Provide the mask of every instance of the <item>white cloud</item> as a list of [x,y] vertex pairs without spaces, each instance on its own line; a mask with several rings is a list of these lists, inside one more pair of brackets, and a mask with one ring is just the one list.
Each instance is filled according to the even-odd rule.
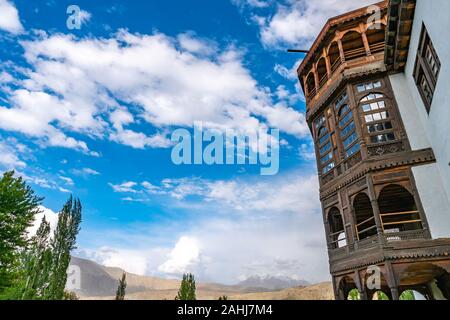
[[[277,179],[272,178],[262,183],[244,183],[235,181],[203,182],[200,189],[206,184],[213,184],[202,191],[210,200],[198,200],[203,211],[197,211],[184,223],[171,223],[167,226],[157,225],[153,226],[143,225],[122,226],[121,230],[103,231],[114,238],[102,237],[115,252],[117,265],[124,268],[128,266],[133,267],[129,261],[135,256],[144,258],[139,263],[139,269],[143,270],[145,265],[146,274],[170,277],[193,271],[197,278],[203,281],[214,281],[232,284],[253,275],[272,275],[306,280],[312,282],[329,280],[326,244],[318,196],[317,177],[291,173]],[[174,180],[166,181],[168,192],[177,185]],[[161,188],[154,185],[145,183],[149,189]],[[171,200],[169,209],[178,204]],[[90,248],[95,252],[101,249]],[[97,242],[99,237],[93,235]],[[133,187],[138,188],[137,182]]]
[[110,267],[116,267],[124,269],[128,272],[140,275],[143,275],[147,273],[147,253],[137,250],[129,249],[117,249],[106,246],[104,246],[95,251],[91,250],[84,252],[89,258],[94,260],[103,265]]
[[[223,49],[211,46],[209,40],[196,38],[193,34],[181,34],[176,39],[160,33],[149,35],[138,35],[123,31],[108,39],[89,38],[78,39],[70,35],[41,35],[35,40],[22,42],[30,69],[23,72],[25,79],[19,81],[20,89],[11,88],[9,97],[10,107],[0,107],[0,128],[10,131],[16,131],[38,139],[45,145],[65,147],[75,149],[91,155],[98,155],[89,149],[86,142],[70,137],[70,133],[77,133],[93,139],[108,139],[134,148],[167,147],[171,145],[166,135],[167,129],[173,126],[191,127],[195,121],[202,121],[206,127],[243,129],[256,130],[263,126],[269,125],[293,135],[301,137],[308,134],[304,115],[286,106],[273,103],[271,95],[267,88],[261,88],[244,65],[242,53],[233,47]],[[154,132],[149,135],[129,126],[142,126],[146,122],[153,126]]]
[[101,174],[101,173],[91,168],[89,168],[85,167],[87,168],[76,169],[72,169],[71,172],[76,175],[79,176],[86,178],[90,176],[96,176]]
[[240,7],[244,7],[247,6],[251,8],[265,8],[269,6],[272,1],[273,0],[231,0],[232,3]]
[[81,10],[79,16],[79,17],[81,24],[85,24],[90,21],[90,20],[92,16],[93,15],[89,12],[84,10]]
[[50,223],[51,231],[51,235],[55,230],[57,225],[58,219],[58,214],[53,211],[50,209],[43,206],[39,206],[40,211],[41,212],[36,215],[32,226],[28,228],[28,234],[31,236],[35,235],[41,223],[43,218],[45,217],[46,221]]
[[17,149],[17,147],[20,147],[20,144],[15,146],[7,142],[8,141],[1,140],[1,136],[0,138],[0,168],[2,167],[5,169],[11,169],[18,168],[18,169],[26,167],[26,163],[19,158],[20,149]]
[[68,185],[73,186],[74,184],[73,179],[72,179],[69,177],[60,176],[59,178],[63,181]]
[[360,1],[348,0],[288,0],[283,3],[278,5],[275,13],[273,16],[257,19],[260,29],[261,42],[268,47],[277,47],[294,46],[300,49],[308,49],[325,24],[328,19],[355,9],[374,3],[374,0],[364,0]]
[[177,200],[189,202],[191,196],[201,197],[202,201],[212,205],[220,204],[223,210],[233,209],[243,212],[262,212],[266,211],[277,212],[297,212],[298,208],[313,210],[318,204],[317,190],[319,188],[316,175],[306,176],[295,172],[295,174],[279,176],[264,182],[237,179],[227,180],[210,180],[199,178],[164,179],[158,184],[153,184],[147,181],[140,183],[131,181],[118,184],[109,184],[115,192],[135,194],[135,197],[128,197],[128,201],[134,200],[145,201],[156,196],[169,196]]
[[7,0],[0,0],[0,30],[4,30],[13,34],[18,34],[23,32],[23,27],[20,21],[19,15],[18,11],[12,2]]
[[8,72],[4,71],[3,71],[1,72],[0,73],[0,83],[9,83],[13,81],[14,81],[14,79]]
[[181,275],[188,272],[193,273],[201,259],[200,253],[200,249],[198,243],[194,238],[186,237],[181,237],[178,241],[173,249],[169,255],[169,259],[159,266],[158,270],[167,274]]
[[109,183],[109,184],[114,191],[114,192],[127,193],[135,193],[139,192],[134,189],[134,188],[137,184],[136,182],[128,181],[130,182],[126,182],[116,185]]

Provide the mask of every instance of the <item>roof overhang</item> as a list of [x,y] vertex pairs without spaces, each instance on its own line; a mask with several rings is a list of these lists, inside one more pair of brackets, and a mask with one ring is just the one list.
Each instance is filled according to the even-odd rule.
[[416,4],[416,0],[390,0],[388,8],[388,20],[386,34],[385,63],[389,71],[394,72],[400,72],[404,70],[408,57],[409,48]]

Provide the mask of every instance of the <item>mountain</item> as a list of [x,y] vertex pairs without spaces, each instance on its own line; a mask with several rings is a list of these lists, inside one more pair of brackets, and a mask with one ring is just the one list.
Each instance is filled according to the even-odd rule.
[[[331,284],[325,284],[314,287],[304,287],[305,282],[301,283],[301,287],[285,289],[280,291],[279,289],[287,285],[290,280],[271,277],[267,277],[264,279],[257,279],[253,277],[242,282],[237,285],[231,286],[213,283],[209,283],[197,282],[197,299],[202,300],[215,300],[224,295],[228,296],[230,299],[241,300],[253,299],[257,300],[270,299],[312,299],[318,297],[322,297],[328,299],[332,296]],[[109,300],[114,299],[116,290],[118,285],[118,280],[125,271],[119,268],[110,267],[106,267],[92,261],[75,257],[72,257],[71,264],[79,267],[81,275],[81,289],[77,290],[73,290],[81,299],[90,300]],[[126,299],[135,300],[173,300],[177,294],[180,284],[180,280],[163,279],[154,277],[138,275],[126,272],[127,280]],[[298,283],[291,282],[296,286]],[[268,286],[263,288],[261,285]]]
[[267,291],[271,291],[280,290],[288,288],[302,286],[302,287],[310,285],[307,281],[301,280],[296,280],[291,278],[285,277],[278,277],[272,276],[266,275],[268,276],[252,276],[241,282],[237,285],[244,287],[265,289]]

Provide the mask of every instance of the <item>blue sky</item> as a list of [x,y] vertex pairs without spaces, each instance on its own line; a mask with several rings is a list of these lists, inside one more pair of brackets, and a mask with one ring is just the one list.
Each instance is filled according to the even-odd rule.
[[[81,198],[84,208],[82,229],[76,254],[109,265],[123,267],[132,272],[174,278],[187,271],[195,272],[201,280],[234,283],[249,276],[268,274],[317,281],[328,280],[327,265],[314,156],[304,115],[305,105],[294,71],[302,56],[285,53],[287,48],[308,48],[327,18],[365,4],[345,0],[305,1],[222,0],[218,1],[40,1],[0,0],[0,171],[14,169],[28,180],[38,194],[44,196],[45,213],[51,220],[71,193]],[[177,166],[172,163],[170,135],[177,128],[191,129],[195,121],[201,121],[211,128],[249,129],[276,128],[281,131],[280,172],[275,176],[259,176],[260,165],[238,165],[221,166],[191,165]],[[68,30],[66,9],[73,3],[81,8],[81,30]]]

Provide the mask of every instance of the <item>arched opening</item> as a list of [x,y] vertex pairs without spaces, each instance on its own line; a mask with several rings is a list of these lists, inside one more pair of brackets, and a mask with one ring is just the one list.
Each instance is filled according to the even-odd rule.
[[330,243],[333,249],[341,248],[346,246],[347,244],[342,216],[338,208],[334,207],[328,212],[328,223],[330,231],[329,238],[330,236]]
[[427,300],[425,296],[419,292],[415,290],[405,290],[400,294],[399,299],[400,300]]
[[350,290],[347,296],[347,300],[361,300],[360,294],[358,290],[355,288],[351,290]]
[[372,296],[372,300],[389,300],[389,299],[388,295],[383,292],[384,291],[379,290],[375,292],[374,292]]
[[331,71],[333,74],[340,65],[341,65],[341,61],[338,43],[337,42],[333,42],[330,47],[328,51],[328,55],[331,67]]
[[337,287],[338,293],[338,298],[341,300],[359,300],[360,296],[354,279],[350,276],[347,275],[342,278],[339,281],[336,287]]
[[366,33],[371,53],[373,54],[379,52],[383,52],[385,47],[385,26],[384,24],[380,24],[380,28],[369,28]]
[[322,57],[319,61],[317,65],[317,69],[319,80],[319,86],[320,88],[324,86],[328,79],[328,75],[327,71],[325,58]]
[[364,193],[359,193],[355,198],[353,204],[355,216],[357,237],[359,241],[360,240],[373,236],[377,234],[376,224],[372,206],[369,197]]
[[308,96],[310,98],[314,97],[316,93],[315,80],[314,73],[312,72],[310,72],[306,80],[306,84],[307,88]]
[[342,39],[342,43],[344,52],[344,55],[346,60],[350,60],[362,57],[367,55],[362,38],[361,34],[355,31],[348,31],[350,32],[346,33]]
[[405,291],[412,290],[414,294],[414,298],[417,300],[450,300],[450,275],[448,271],[442,267],[433,263],[415,263],[410,265],[405,269],[402,272],[399,276],[400,287]]
[[[422,224],[419,211],[418,210],[413,196],[403,187],[399,185],[391,185],[384,187],[380,194],[378,200],[381,221],[384,232],[389,233],[409,231],[422,229]],[[393,238],[389,240],[395,240],[395,236]]]

